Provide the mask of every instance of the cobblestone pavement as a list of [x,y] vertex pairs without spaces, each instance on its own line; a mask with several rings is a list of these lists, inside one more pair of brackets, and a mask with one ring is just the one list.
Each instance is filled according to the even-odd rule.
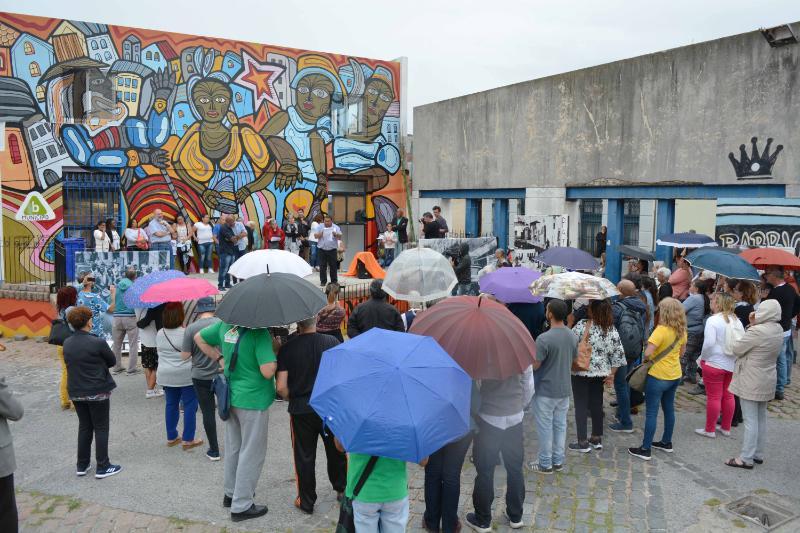
[[[7,342],[8,349],[0,358],[0,376],[5,375],[26,406],[26,418],[13,425],[19,466],[16,474],[22,531],[175,531],[208,532],[249,530],[268,531],[333,531],[339,509],[324,472],[324,453],[319,452],[317,474],[319,498],[313,517],[305,516],[293,509],[294,487],[285,403],[271,409],[268,460],[257,491],[258,503],[269,503],[270,511],[266,518],[234,525],[219,505],[221,476],[220,462],[210,464],[199,456],[160,446],[163,435],[163,404],[143,398],[141,376],[118,377],[112,408],[112,457],[127,468],[120,475],[101,482],[73,477],[75,415],[59,410],[56,395],[57,369],[53,347],[31,341]],[[626,448],[641,443],[642,414],[633,418],[638,429],[632,434],[605,433],[603,450],[584,455],[569,454],[563,473],[549,476],[526,472],[526,495],[523,517],[528,531],[716,531],[733,528],[738,531],[762,531],[752,524],[725,513],[725,504],[755,491],[794,498],[800,491],[800,483],[788,465],[797,458],[791,447],[777,444],[800,440],[796,404],[800,391],[793,385],[780,406],[771,405],[768,463],[751,472],[723,467],[722,461],[738,453],[742,428],[735,429],[733,438],[703,439],[692,432],[703,423],[703,398],[679,394],[675,454],[655,453],[653,461],[643,462],[629,455]],[[424,469],[414,465],[409,467],[410,531],[420,531],[424,500]],[[495,531],[510,531],[504,516],[505,471],[500,465],[496,471],[496,499],[493,511]],[[467,459],[463,468],[460,517],[470,510],[475,469]],[[530,420],[525,418],[526,461],[535,459],[538,442]],[[569,414],[568,441],[574,439],[573,413]]]

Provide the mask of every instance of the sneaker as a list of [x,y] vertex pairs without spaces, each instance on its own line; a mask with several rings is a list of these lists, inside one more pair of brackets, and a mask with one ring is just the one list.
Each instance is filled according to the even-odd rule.
[[208,268],[208,273],[210,274],[214,274],[215,272],[214,270],[210,268],[209,270]]
[[717,432],[718,430],[722,435],[726,437],[730,437],[731,433],[728,429],[727,431],[722,429],[721,425],[717,425],[716,428]]
[[782,401],[784,400],[784,393],[782,392],[776,392],[773,400]]
[[86,466],[86,467],[82,469],[79,466],[76,471],[76,475],[79,477],[83,477],[84,476],[88,473],[91,468],[91,463]]
[[119,465],[115,465],[113,464],[104,469],[97,469],[96,471],[95,478],[101,479],[115,475],[119,473],[123,468]]
[[158,397],[157,391],[155,390],[147,390],[145,395],[146,399],[149,399]]
[[154,389],[156,396],[164,396],[164,390],[160,388],[156,388],[158,389]]
[[693,389],[689,391],[688,390],[688,394],[693,395],[705,395],[705,388],[699,385]]
[[633,427],[626,427],[621,424],[622,423],[616,422],[618,423],[611,424],[609,425],[609,429],[614,432],[623,433],[633,433],[634,431]]
[[542,474],[553,474],[554,470],[552,467],[542,467],[537,461],[533,461],[528,463],[528,468],[530,471]]
[[219,452],[214,452],[210,450],[206,451],[206,456],[210,461],[215,462],[220,461],[220,456]]
[[234,522],[238,522],[263,516],[267,514],[268,510],[267,505],[258,505],[254,503],[248,510],[238,513],[231,512],[231,520]]
[[571,443],[568,445],[568,449],[575,452],[582,453],[588,453],[592,451],[592,446],[588,442],[582,443],[577,442],[575,443]]
[[199,268],[199,273],[201,274],[205,274],[205,270],[201,268],[200,270]]
[[504,515],[507,520],[508,518],[510,528],[513,529],[520,529],[524,527],[524,523],[520,517],[520,521],[513,521],[509,516],[507,511],[504,511]]
[[602,439],[598,437],[597,439],[591,438],[590,437],[589,444],[593,449],[598,450],[603,450]]
[[652,447],[663,451],[667,453],[673,453],[673,449],[672,444],[671,442],[667,443],[661,442],[663,441],[660,441],[656,442],[652,442]]
[[564,467],[564,465],[562,464],[554,464],[552,467],[553,471],[555,472],[559,472],[563,471]]
[[703,428],[697,428],[699,429],[695,429],[695,433],[702,436],[709,438],[715,438],[717,433],[713,432],[708,432]]
[[628,448],[629,454],[644,460],[649,461],[651,458],[651,450],[647,450],[640,448]]
[[114,375],[118,375],[122,373],[124,370],[124,369],[120,367],[121,368],[113,368],[111,369],[111,373]]
[[137,368],[136,368],[132,370],[128,370],[126,373],[128,376],[135,375],[139,373],[139,369]]
[[491,533],[492,529],[491,524],[482,525],[478,523],[478,519],[474,513],[468,513],[466,516],[466,523],[470,528],[479,533]]

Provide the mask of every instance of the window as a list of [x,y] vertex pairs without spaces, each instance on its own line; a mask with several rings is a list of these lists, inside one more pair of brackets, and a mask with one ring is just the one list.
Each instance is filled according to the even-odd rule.
[[102,54],[99,53],[95,54],[95,59],[99,61],[103,60],[102,59],[101,55]]
[[117,85],[119,86],[123,86],[124,82],[122,78],[118,78],[117,81]]
[[148,60],[152,60],[152,53],[151,51],[147,51],[145,55],[147,61]]
[[132,88],[134,88],[134,89],[138,87],[138,83],[139,83],[138,79],[133,79],[132,82]]
[[234,68],[234,64],[232,60],[229,60],[227,64],[228,68]]
[[92,50],[98,50],[99,47],[97,41],[92,40],[91,45]]
[[594,255],[596,253],[595,248],[595,236],[600,230],[602,223],[603,204],[602,200],[582,200],[580,208],[581,209],[580,218],[580,248]]
[[36,128],[32,127],[28,130],[31,142],[37,140],[39,136],[36,131]]
[[107,51],[105,53],[105,60],[112,60],[113,58],[111,53]]
[[183,110],[179,110],[177,114],[178,118],[184,118],[185,115]]
[[134,91],[134,93],[131,93],[131,100],[132,102],[136,102],[137,100],[137,95]]
[[104,37],[100,42],[100,46],[102,49],[106,49],[108,48],[108,44],[106,39]]
[[193,66],[189,65],[187,67],[187,73],[189,74],[193,74],[194,72]]
[[41,71],[38,62],[33,61],[29,66],[29,72],[32,77],[38,77],[41,75]]
[[124,54],[128,59],[130,56],[131,47],[130,42],[126,41],[123,44],[123,48]]
[[130,94],[132,94],[128,91],[125,91],[124,96],[124,100],[127,102],[131,101],[130,100]]
[[160,61],[160,56],[159,52],[155,52],[154,55],[154,60],[156,61]]
[[47,151],[51,158],[52,157],[57,157],[58,154],[56,149],[54,145],[50,144],[46,146]]
[[627,245],[638,246],[639,242],[639,226],[640,204],[639,200],[624,200],[623,205],[623,244]]
[[23,49],[24,47],[24,53],[27,55],[33,55],[35,52],[34,46],[28,41],[27,40],[24,44]]
[[123,99],[123,95],[122,91],[117,91],[117,101],[122,101]]
[[46,131],[49,132],[51,131],[51,128],[49,123],[46,122],[42,125],[44,126]]
[[129,78],[124,78],[124,83],[125,87],[130,87],[131,83],[131,79]]
[[16,165],[22,163],[22,157],[19,146],[19,141],[17,135],[11,133],[8,138],[8,144],[12,163]]
[[185,60],[188,62],[192,61],[192,54],[187,53],[185,57]]
[[235,100],[237,103],[241,103],[243,101],[243,97],[242,94],[237,92],[235,96]]
[[45,136],[48,132],[49,131],[45,126],[44,124],[39,124],[37,127],[37,129],[40,137],[41,136]]
[[64,155],[65,153],[65,149],[62,144],[58,143],[57,144],[58,153],[61,155]]
[[39,164],[43,163],[47,159],[47,155],[43,149],[37,149],[36,152],[36,157]]
[[137,62],[140,58],[140,44],[137,43],[133,45],[133,52],[134,58]]
[[36,90],[36,94],[37,100],[42,101],[44,101],[45,97],[45,91],[43,87],[42,86],[38,86]]

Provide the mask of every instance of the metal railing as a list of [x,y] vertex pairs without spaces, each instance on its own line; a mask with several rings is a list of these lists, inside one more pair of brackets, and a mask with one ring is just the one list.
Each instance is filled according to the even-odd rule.
[[30,284],[55,286],[55,268],[54,264],[55,254],[53,241],[48,241],[42,238],[26,237],[4,237],[0,242],[0,252],[3,258],[3,270],[1,278],[4,283],[13,284]]

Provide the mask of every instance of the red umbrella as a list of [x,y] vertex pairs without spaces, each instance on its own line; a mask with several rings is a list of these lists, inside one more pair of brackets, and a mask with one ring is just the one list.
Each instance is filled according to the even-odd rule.
[[503,305],[485,297],[459,296],[445,299],[416,317],[409,332],[433,337],[473,379],[504,379],[523,372],[533,363],[535,352],[535,344],[530,334],[523,324]]
[[197,278],[181,277],[155,284],[146,290],[141,297],[141,301],[147,303],[156,303],[175,302],[198,299],[203,297],[215,295],[219,293],[218,289],[205,279]]
[[740,256],[755,267],[762,270],[771,266],[779,266],[789,270],[800,270],[800,259],[792,254],[780,249],[774,248],[756,248],[746,250],[740,253]]

